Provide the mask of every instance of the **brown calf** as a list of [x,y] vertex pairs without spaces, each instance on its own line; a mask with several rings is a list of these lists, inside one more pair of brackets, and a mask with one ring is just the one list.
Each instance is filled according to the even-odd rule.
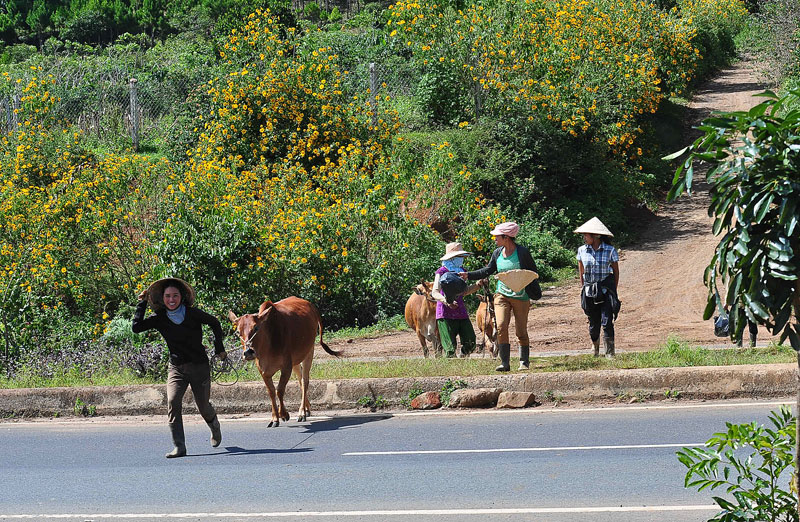
[[426,341],[430,341],[434,349],[434,357],[442,355],[442,347],[439,335],[438,326],[436,320],[436,302],[431,296],[433,283],[424,281],[415,287],[405,306],[405,319],[410,328],[415,331],[423,350],[424,357],[428,357],[429,353]]
[[[492,300],[492,296],[479,295],[480,303],[476,312],[476,321],[479,331],[483,333],[483,339],[478,345],[478,352],[485,353],[487,338],[489,342],[489,351],[493,357],[497,357],[497,352],[496,337],[497,333],[495,327],[494,305]],[[489,305],[487,315],[487,301]]]
[[[330,349],[322,340],[322,327],[321,318],[316,307],[308,301],[292,296],[274,303],[266,301],[261,305],[257,314],[246,314],[238,318],[229,310],[229,318],[233,323],[237,334],[242,340],[244,349],[242,357],[246,360],[255,360],[258,369],[266,385],[271,399],[272,419],[268,427],[278,427],[281,420],[288,421],[290,417],[285,407],[284,400],[285,388],[293,371],[300,383],[302,397],[297,421],[304,421],[311,414],[308,396],[309,377],[313,358],[315,340],[319,331],[320,343],[326,352],[338,357],[342,353]],[[277,389],[277,402],[273,376],[279,369],[281,373]]]

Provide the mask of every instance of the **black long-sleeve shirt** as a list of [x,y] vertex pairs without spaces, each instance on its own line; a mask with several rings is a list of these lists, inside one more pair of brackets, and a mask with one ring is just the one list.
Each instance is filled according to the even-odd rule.
[[208,325],[214,333],[214,347],[217,354],[225,350],[222,342],[223,334],[220,322],[213,316],[196,308],[187,306],[184,321],[180,324],[173,323],[168,317],[165,308],[146,318],[144,316],[147,306],[147,301],[139,301],[133,318],[132,327],[133,333],[140,333],[154,328],[160,332],[167,344],[169,351],[171,363],[177,365],[188,363],[208,363],[208,358],[202,343],[203,337],[203,324]]

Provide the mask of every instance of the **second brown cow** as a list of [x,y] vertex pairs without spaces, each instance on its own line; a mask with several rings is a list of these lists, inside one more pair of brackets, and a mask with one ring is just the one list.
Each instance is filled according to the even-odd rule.
[[488,341],[488,351],[493,357],[497,357],[497,351],[496,338],[497,334],[495,325],[494,306],[491,296],[479,295],[480,302],[481,301],[476,312],[476,322],[478,329],[483,335],[481,342],[477,345],[478,353],[486,353]]
[[[304,421],[311,414],[308,393],[310,371],[313,359],[315,339],[319,333],[321,347],[330,354],[338,357],[342,353],[331,349],[322,340],[322,326],[320,314],[313,304],[303,299],[292,296],[274,303],[266,301],[261,305],[257,314],[246,314],[238,318],[233,312],[229,312],[229,318],[233,323],[237,334],[241,339],[244,347],[243,356],[245,360],[255,360],[258,369],[267,387],[270,396],[272,409],[272,419],[268,427],[279,427],[280,420],[288,421],[290,417],[285,407],[284,400],[285,388],[293,371],[300,382],[301,392],[301,402],[297,421]],[[273,382],[273,375],[280,370],[276,402],[276,389]]]
[[433,282],[423,282],[415,287],[405,306],[405,318],[408,325],[417,335],[425,357],[429,357],[428,341],[432,344],[434,351],[434,357],[442,356],[442,345],[440,340],[438,326],[436,320],[436,302],[431,295]]

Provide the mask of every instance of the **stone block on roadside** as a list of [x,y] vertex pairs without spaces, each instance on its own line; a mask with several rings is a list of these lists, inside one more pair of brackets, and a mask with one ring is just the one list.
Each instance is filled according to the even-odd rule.
[[523,408],[531,406],[535,403],[535,396],[532,392],[512,391],[504,391],[497,397],[497,408]]
[[494,406],[496,404],[498,397],[502,391],[500,388],[481,388],[471,389],[464,388],[453,391],[450,397],[449,407],[454,408],[485,408]]
[[410,405],[411,409],[418,410],[427,410],[440,408],[442,405],[439,392],[433,391],[423,393],[412,400]]

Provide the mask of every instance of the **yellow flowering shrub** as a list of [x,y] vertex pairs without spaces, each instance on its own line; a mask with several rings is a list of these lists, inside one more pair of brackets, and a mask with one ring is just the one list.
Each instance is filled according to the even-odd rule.
[[375,114],[367,98],[347,98],[339,84],[343,74],[329,48],[299,52],[293,30],[279,27],[267,11],[252,14],[243,31],[233,31],[221,52],[228,61],[230,73],[209,83],[211,111],[204,116],[205,126],[198,129],[198,146],[190,152],[186,171],[175,175],[166,189],[175,210],[155,251],[161,261],[157,271],[179,273],[203,285],[213,306],[251,312],[265,298],[277,299],[296,294],[318,303],[330,323],[372,322],[379,315],[396,309],[411,291],[410,283],[432,268],[425,265],[438,247],[435,233],[425,223],[406,218],[401,209],[406,194],[386,152],[398,127],[396,113]]
[[[457,73],[464,91],[477,84],[482,97],[484,110],[498,117],[510,111],[552,121],[555,128],[574,136],[588,133],[606,142],[612,150],[622,151],[630,148],[641,131],[640,122],[643,115],[655,113],[661,100],[670,93],[683,91],[693,78],[701,55],[694,42],[697,34],[696,19],[682,14],[677,8],[667,12],[644,0],[554,0],[506,0],[467,3],[463,9],[456,9],[449,4],[421,3],[411,0],[401,0],[391,7],[389,30],[398,43],[409,47],[422,67],[437,69],[443,66]],[[738,0],[703,0],[735,12],[741,4]],[[714,27],[721,25],[714,19]]]

